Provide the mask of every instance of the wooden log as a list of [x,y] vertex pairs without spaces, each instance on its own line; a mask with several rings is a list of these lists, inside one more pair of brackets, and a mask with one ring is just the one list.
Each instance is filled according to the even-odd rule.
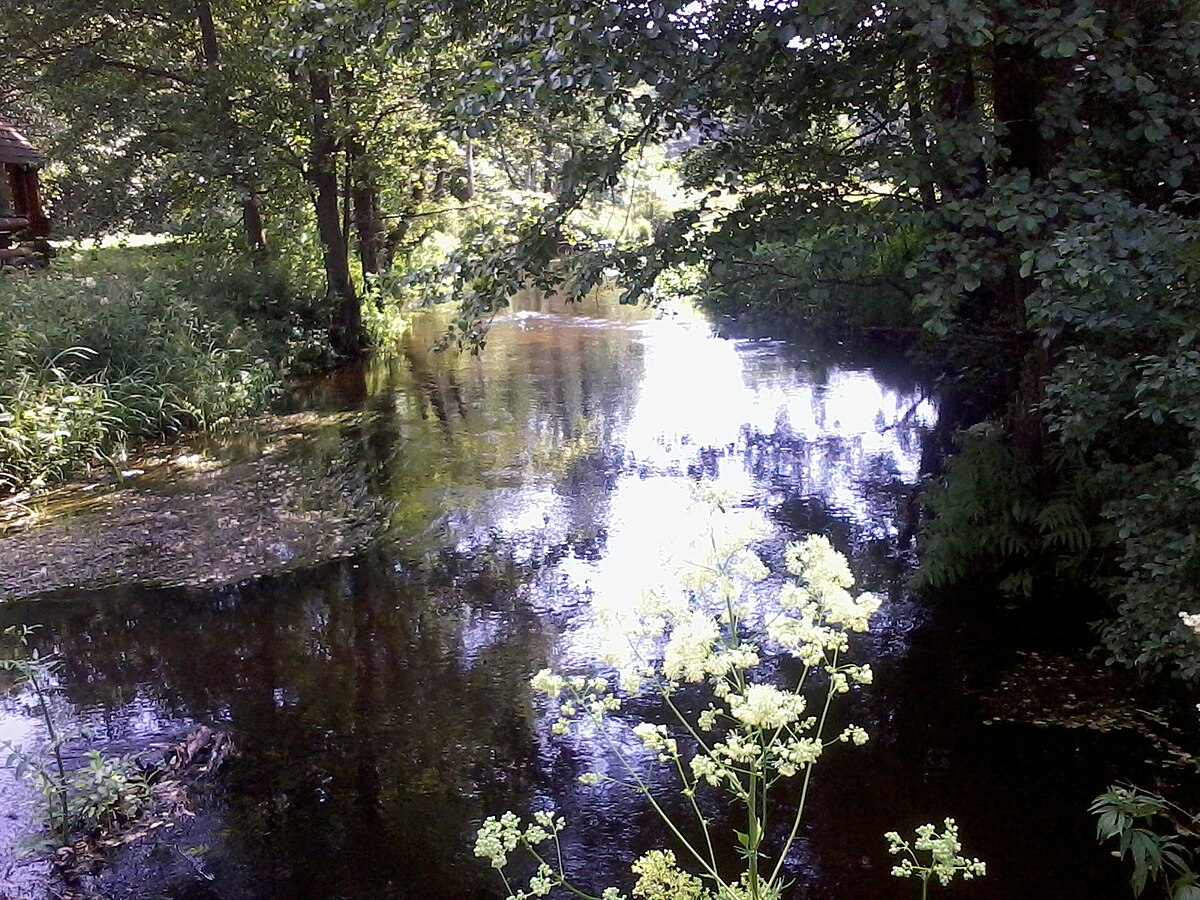
[[29,218],[22,216],[5,216],[0,218],[0,231],[13,232],[28,228],[30,224]]
[[24,246],[13,247],[15,248],[0,249],[0,260],[10,260],[30,257],[38,255],[37,251],[30,247]]

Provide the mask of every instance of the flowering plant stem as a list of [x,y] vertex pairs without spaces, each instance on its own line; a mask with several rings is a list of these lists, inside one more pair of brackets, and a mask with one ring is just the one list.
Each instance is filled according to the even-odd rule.
[[[782,895],[786,862],[799,834],[815,763],[829,746],[838,743],[866,744],[867,731],[853,724],[831,739],[825,734],[834,698],[874,679],[870,667],[842,663],[853,633],[865,632],[880,600],[869,594],[851,595],[853,580],[847,561],[824,537],[814,536],[788,546],[785,555],[790,580],[773,591],[758,587],[770,574],[750,545],[766,529],[720,530],[712,520],[701,560],[692,564],[676,584],[646,595],[634,609],[610,613],[601,621],[627,641],[622,657],[608,660],[619,670],[620,690],[605,677],[557,674],[546,668],[532,679],[533,690],[548,697],[557,716],[550,731],[560,737],[574,732],[599,739],[620,768],[620,777],[588,772],[579,779],[585,784],[614,783],[643,796],[684,854],[685,869],[669,849],[651,850],[633,862],[633,896],[648,900],[776,900]],[[558,837],[566,822],[551,811],[540,810],[525,824],[513,813],[488,818],[479,830],[474,851],[499,871],[513,900],[544,896],[559,887],[584,900],[623,900],[619,888],[607,887],[598,897],[576,886],[567,874]],[[714,829],[699,796],[709,791],[733,800],[744,813],[745,831],[734,831],[742,865],[734,872],[722,871]],[[654,760],[670,766],[703,839],[689,839],[656,794],[644,772]],[[645,687],[654,690],[673,723],[633,721],[618,715],[624,696],[640,694]],[[799,779],[799,789],[789,794],[796,807],[782,840],[773,839],[770,827],[778,787]],[[784,688],[762,666],[764,646],[774,655],[791,655],[802,669],[792,685]],[[505,872],[511,852],[526,850],[538,867],[526,886],[511,884]],[[686,714],[676,700],[687,685],[707,685],[708,707],[696,715]],[[823,690],[819,715],[809,715],[809,696]],[[636,737],[641,753],[632,753],[617,735]],[[553,838],[555,853],[543,854],[537,847]]]

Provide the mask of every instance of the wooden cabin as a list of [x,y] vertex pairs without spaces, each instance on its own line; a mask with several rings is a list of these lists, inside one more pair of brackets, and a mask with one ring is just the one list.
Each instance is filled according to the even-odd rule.
[[15,263],[44,261],[52,252],[47,239],[51,231],[50,222],[43,209],[40,192],[38,171],[45,158],[10,121],[0,116],[0,265]]

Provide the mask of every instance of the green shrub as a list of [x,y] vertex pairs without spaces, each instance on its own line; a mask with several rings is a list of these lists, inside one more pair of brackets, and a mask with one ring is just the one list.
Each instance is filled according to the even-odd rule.
[[314,305],[294,302],[281,277],[229,261],[207,262],[197,250],[172,247],[73,254],[45,273],[4,273],[0,280],[0,347],[0,488],[40,487],[97,463],[115,464],[133,441],[218,426],[266,406],[278,384],[283,364],[300,362],[297,347],[309,353],[308,363],[321,363],[322,350],[312,351]]

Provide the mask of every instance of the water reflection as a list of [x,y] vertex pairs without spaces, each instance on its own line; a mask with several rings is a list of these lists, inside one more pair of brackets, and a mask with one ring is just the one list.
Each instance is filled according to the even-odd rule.
[[[829,533],[853,555],[862,585],[888,595],[878,632],[862,650],[880,672],[878,688],[858,696],[856,718],[872,724],[878,742],[823,766],[813,821],[793,862],[797,897],[890,897],[881,832],[952,812],[985,859],[1022,860],[1030,841],[1006,832],[1009,814],[978,798],[1013,795],[1021,781],[1060,764],[1064,748],[1036,743],[1011,748],[1010,777],[997,774],[969,709],[943,695],[960,660],[950,653],[919,661],[911,636],[925,616],[897,586],[900,510],[920,464],[920,439],[937,414],[915,382],[788,343],[713,338],[705,325],[592,302],[575,307],[529,296],[495,327],[483,357],[430,354],[427,349],[443,324],[435,314],[418,321],[394,354],[364,371],[325,382],[305,400],[313,409],[344,413],[294,452],[352,469],[352,483],[391,512],[387,537],[360,558],[216,592],[130,591],[0,606],[0,623],[44,622],[43,646],[64,653],[63,695],[115,745],[154,740],[201,720],[231,730],[243,753],[173,840],[180,847],[205,845],[208,882],[174,856],[136,850],[100,886],[145,897],[487,897],[501,894],[491,871],[470,856],[472,828],[488,813],[550,804],[565,809],[574,825],[568,850],[596,885],[624,879],[632,850],[661,841],[647,811],[624,796],[575,784],[580,772],[605,770],[605,756],[593,742],[554,742],[525,685],[530,674],[550,662],[588,668],[604,638],[595,621],[596,606],[619,604],[662,579],[665,558],[681,559],[706,523],[686,511],[690,484],[703,477],[734,493],[775,525],[769,555],[806,530]],[[1002,866],[973,896],[1069,895],[1117,896],[1085,823],[1062,840],[1083,861],[1075,868]],[[1048,821],[1076,803],[1060,771],[1057,790],[1031,804]]]

